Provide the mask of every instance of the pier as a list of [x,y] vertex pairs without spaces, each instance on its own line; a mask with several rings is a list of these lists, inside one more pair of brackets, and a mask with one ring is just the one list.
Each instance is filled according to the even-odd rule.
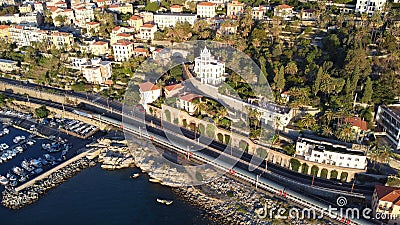
[[25,189],[26,188],[33,185],[36,181],[41,180],[42,180],[48,177],[53,173],[80,159],[81,159],[89,154],[92,151],[85,151],[81,153],[66,161],[47,171],[42,174],[23,184],[15,188],[15,191],[18,192]]

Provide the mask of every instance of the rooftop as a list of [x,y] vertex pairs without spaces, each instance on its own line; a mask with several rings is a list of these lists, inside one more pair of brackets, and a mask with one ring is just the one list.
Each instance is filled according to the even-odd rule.
[[393,204],[400,205],[400,188],[396,187],[384,186],[380,185],[376,185],[375,188],[377,195],[378,199],[381,201],[383,201],[392,202]]
[[179,84],[176,84],[165,86],[165,90],[169,91],[176,90],[183,88],[183,86],[180,82]]
[[354,117],[352,118],[345,118],[345,122],[348,123],[349,123],[353,126],[359,127],[362,130],[367,131],[368,129],[367,122],[363,120],[359,117]]
[[109,44],[107,42],[99,41],[96,42],[92,44],[95,45],[104,45]]
[[202,2],[197,5],[204,6],[209,6],[212,7],[210,6],[215,6],[215,4],[211,2]]
[[315,136],[313,135],[303,134],[298,138],[297,142],[305,142],[316,146],[315,150],[324,150],[346,154],[364,156],[366,155],[366,149],[359,145],[354,145],[350,143],[347,143],[331,139]]
[[144,92],[156,90],[157,90],[161,89],[156,85],[150,82],[144,82],[146,83],[139,84],[140,91]]
[[194,99],[200,98],[203,96],[192,93],[189,93],[191,94],[187,94],[179,97],[179,99],[183,100],[184,101],[192,102]]

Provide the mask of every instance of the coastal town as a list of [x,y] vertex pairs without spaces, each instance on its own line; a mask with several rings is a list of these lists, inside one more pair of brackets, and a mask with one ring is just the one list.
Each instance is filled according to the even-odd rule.
[[[176,196],[205,211],[209,217],[221,224],[400,224],[400,70],[399,66],[400,4],[397,0],[270,1],[232,0],[199,1],[195,0],[70,0],[44,1],[0,0],[0,121],[0,180],[3,206],[15,210],[34,204],[40,204],[40,200],[49,190],[59,186],[84,170],[94,167],[109,171],[140,169],[127,177],[134,182],[145,178],[154,185],[168,186],[174,190]],[[259,217],[276,206],[285,208],[322,210],[332,206],[347,210],[371,210],[371,216],[362,218],[350,215],[322,213],[322,218],[295,218]],[[173,208],[175,199],[160,198],[152,201]],[[195,166],[206,165],[201,171]]]

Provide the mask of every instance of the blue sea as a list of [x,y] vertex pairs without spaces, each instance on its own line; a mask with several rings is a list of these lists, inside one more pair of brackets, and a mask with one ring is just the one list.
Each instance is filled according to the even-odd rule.
[[[204,212],[181,199],[169,188],[148,181],[149,177],[145,173],[134,179],[130,178],[130,174],[140,172],[138,168],[132,168],[113,171],[104,171],[98,165],[82,171],[74,177],[45,194],[38,202],[18,210],[10,210],[0,205],[0,225],[107,225],[168,225],[177,224],[181,225],[188,224],[192,225],[201,224],[216,224],[204,217]],[[40,147],[42,140],[38,142],[22,154],[4,164],[0,164],[0,173],[4,173],[25,158],[37,157],[45,153]],[[10,127],[10,135],[0,138],[0,143],[7,142],[11,147],[13,138],[17,135],[29,135],[22,131]],[[169,206],[155,202],[157,198],[170,199],[175,201]]]

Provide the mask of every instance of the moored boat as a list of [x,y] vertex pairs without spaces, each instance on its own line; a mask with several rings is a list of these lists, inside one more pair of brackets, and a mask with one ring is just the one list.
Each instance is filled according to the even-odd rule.
[[140,174],[138,173],[134,173],[136,174],[131,175],[131,178],[136,178],[140,176]]

